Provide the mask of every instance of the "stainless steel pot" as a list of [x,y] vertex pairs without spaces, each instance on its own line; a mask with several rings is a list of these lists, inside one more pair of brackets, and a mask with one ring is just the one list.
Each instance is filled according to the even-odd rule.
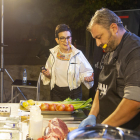
[[67,140],[87,140],[85,139],[91,140],[89,139],[96,140],[140,140],[140,133],[130,130],[124,129],[117,127],[113,127],[106,125],[100,124],[96,124],[98,125],[95,125],[91,127],[86,127],[77,129],[70,132],[67,137]]

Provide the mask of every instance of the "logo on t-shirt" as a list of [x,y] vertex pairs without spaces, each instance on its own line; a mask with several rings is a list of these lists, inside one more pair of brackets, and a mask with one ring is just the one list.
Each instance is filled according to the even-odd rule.
[[98,87],[99,91],[100,95],[99,93],[100,98],[101,98],[106,95],[107,91],[108,85],[102,84],[103,83],[98,83]]

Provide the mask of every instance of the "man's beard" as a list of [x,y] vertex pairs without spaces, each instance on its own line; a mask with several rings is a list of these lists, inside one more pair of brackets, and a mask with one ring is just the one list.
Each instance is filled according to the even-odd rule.
[[102,48],[104,45],[105,44],[101,44],[100,47],[105,51],[103,52],[107,52],[105,53],[110,52],[111,52],[115,50],[117,45],[116,44],[115,38],[111,38],[113,39],[111,40],[107,43],[107,47],[106,48]]

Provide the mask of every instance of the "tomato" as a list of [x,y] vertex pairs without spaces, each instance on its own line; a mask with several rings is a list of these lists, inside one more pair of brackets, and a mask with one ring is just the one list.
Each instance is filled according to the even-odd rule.
[[59,104],[56,106],[56,110],[59,111],[65,111],[65,105],[63,104]]
[[42,103],[40,107],[41,111],[48,111],[49,109],[49,104],[47,103]]
[[56,104],[49,104],[49,111],[56,111]]
[[65,108],[65,111],[73,111],[74,110],[74,106],[71,104],[67,104]]

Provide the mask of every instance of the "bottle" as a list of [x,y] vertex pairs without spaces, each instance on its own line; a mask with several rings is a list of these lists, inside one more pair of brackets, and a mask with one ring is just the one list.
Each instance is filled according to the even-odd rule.
[[23,84],[25,84],[27,83],[27,74],[26,69],[24,69],[23,74],[23,82],[22,80]]
[[43,115],[41,115],[41,108],[40,110],[39,106],[35,106],[37,105],[33,106],[30,108],[30,115],[29,130],[29,137],[33,138],[33,140],[35,139],[35,140],[41,137],[42,137],[43,131]]

